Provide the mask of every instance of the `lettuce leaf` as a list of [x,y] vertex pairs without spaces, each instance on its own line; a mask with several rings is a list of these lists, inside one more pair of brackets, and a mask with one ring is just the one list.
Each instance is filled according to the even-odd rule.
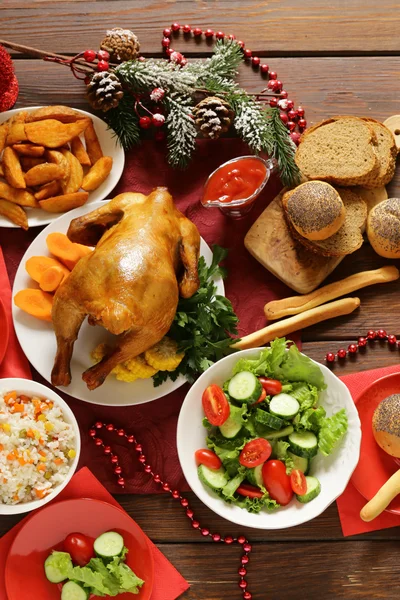
[[233,478],[222,488],[221,493],[225,500],[234,500],[234,494],[240,485],[246,477],[246,468],[241,465],[238,474]]
[[237,505],[251,513],[256,513],[260,512],[265,507],[268,511],[272,511],[281,506],[269,496],[267,491],[262,498],[236,497],[233,500]]
[[[70,571],[69,578],[90,588],[92,593],[96,595],[117,595],[117,593],[113,593],[105,584],[103,575],[96,570],[93,570],[89,565],[94,560],[100,560],[102,563],[101,559],[91,559],[87,566],[83,567],[76,566]],[[118,586],[116,586],[115,590],[118,590]]]
[[119,593],[127,592],[135,594],[139,592],[140,587],[144,584],[144,581],[138,577],[136,575],[130,568],[129,566],[124,563],[120,562],[118,557],[115,557],[112,562],[107,565],[107,568],[111,575],[118,581],[119,587]]
[[342,409],[330,417],[324,419],[318,435],[318,447],[322,454],[326,456],[330,455],[333,451],[338,442],[342,439],[348,428],[348,421],[345,409]]
[[325,409],[320,405],[317,409],[310,408],[303,412],[297,424],[297,428],[313,431],[314,433],[318,433],[326,419],[325,420],[326,413]]
[[312,407],[317,406],[319,394],[318,388],[314,386],[307,383],[299,382],[301,383],[294,384],[292,390],[289,394],[293,397],[299,402],[301,411],[308,409]]
[[64,579],[68,579],[71,571],[73,569],[73,565],[70,554],[65,552],[53,551],[46,561],[47,565],[52,567],[54,570],[59,571],[60,575],[64,576]]
[[271,442],[272,448],[273,456],[279,460],[285,463],[287,473],[289,476],[294,466],[292,458],[288,455],[288,451],[290,444],[283,440],[279,439]]
[[273,376],[284,359],[286,352],[286,342],[285,338],[278,338],[270,343],[270,346],[261,351],[259,357],[254,359],[240,359],[236,364],[233,370],[233,374],[234,374],[244,371],[249,371],[260,376]]
[[317,387],[317,388],[321,390],[326,388],[326,386],[322,372],[318,365],[311,361],[311,359],[300,353],[296,345],[293,344],[286,353],[282,363],[275,372],[276,375],[279,379],[291,382],[305,382]]

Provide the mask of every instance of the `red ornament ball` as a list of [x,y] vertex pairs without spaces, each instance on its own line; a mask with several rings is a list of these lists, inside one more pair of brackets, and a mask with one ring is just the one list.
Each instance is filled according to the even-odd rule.
[[351,354],[355,354],[357,352],[358,348],[357,344],[350,344],[348,347],[348,352]]
[[347,352],[345,349],[339,349],[337,353],[338,358],[342,359],[346,358]]
[[124,478],[120,477],[119,478],[117,481],[118,485],[121,485],[119,486],[123,487],[125,486],[125,482]]
[[139,126],[143,129],[147,129],[151,127],[152,123],[152,119],[148,116],[144,116],[139,119]]
[[376,333],[374,330],[369,330],[367,334],[367,336],[368,340],[372,340],[376,339],[377,334]]
[[259,67],[260,63],[260,58],[256,56],[252,57],[252,65],[255,67]]
[[358,346],[361,348],[365,347],[367,345],[367,341],[369,341],[364,337],[359,337],[358,340]]
[[216,34],[216,38],[220,40],[220,39],[224,39],[225,38],[225,34],[221,31],[218,31]]
[[0,48],[0,112],[4,112],[12,108],[16,101],[19,90],[18,82],[14,73],[14,66],[11,57],[2,45]]
[[169,28],[165,28],[163,31],[163,36],[166,37],[170,37],[171,35],[171,29]]
[[191,28],[190,25],[186,24],[183,27],[182,25],[182,29],[185,34],[187,34],[191,32]]
[[202,29],[197,27],[193,31],[194,36],[197,37],[201,36],[202,34]]
[[290,137],[292,140],[296,145],[297,146],[299,145],[301,136],[300,135],[298,132],[291,132],[290,135]]
[[175,32],[179,31],[180,29],[180,24],[175,22],[171,26],[172,31]]
[[171,42],[170,38],[166,37],[163,38],[161,43],[164,48],[168,48],[169,47]]
[[205,33],[204,33],[206,38],[212,38],[214,35],[214,31],[211,29],[206,29]]
[[299,106],[297,109],[298,116],[300,117],[304,117],[305,111],[303,107]]
[[102,60],[97,63],[97,71],[103,72],[104,71],[108,71],[109,67],[109,63],[106,61]]
[[331,352],[330,352],[326,354],[326,361],[329,363],[333,363],[335,360],[335,354]]
[[220,542],[221,538],[221,535],[217,533],[213,533],[215,534],[212,534],[212,540],[215,542]]
[[237,37],[233,34],[229,34],[228,39],[231,40],[235,40],[236,38]]
[[270,90],[275,91],[275,82],[276,84],[275,80],[271,79],[268,81],[267,88]]
[[397,341],[397,339],[395,335],[391,334],[389,335],[387,340],[390,345],[395,345]]
[[245,47],[245,43],[241,40],[237,40],[239,41],[237,42],[239,46],[243,49]]
[[232,536],[227,536],[224,538],[224,542],[229,545],[230,544],[234,543],[232,542],[234,541]]
[[262,64],[260,68],[261,73],[264,75],[268,74],[269,70],[269,65],[267,64]]
[[305,129],[307,125],[307,121],[303,118],[301,118],[300,120],[299,118],[298,125],[300,129]]
[[245,49],[244,51],[244,55],[246,59],[250,59],[252,56],[252,51],[249,49]]
[[171,61],[177,63],[175,64],[181,65],[183,60],[184,60],[184,56],[179,52],[175,51],[171,53],[169,57]]
[[201,534],[204,536],[208,536],[209,534],[209,530],[205,528],[201,529]]
[[84,52],[83,56],[86,62],[92,62],[94,61],[96,57],[96,53],[94,50],[88,49]]
[[247,555],[243,555],[241,558],[241,564],[243,565],[248,564],[249,560],[249,557]]
[[286,113],[282,112],[280,112],[280,115],[279,115],[282,122],[286,125],[288,122],[288,117]]
[[100,60],[109,61],[110,57],[110,55],[108,51],[104,50],[99,50],[97,53],[97,58]]
[[291,133],[292,132],[293,132],[296,126],[296,123],[293,121],[288,121],[287,123],[287,127]]
[[275,91],[280,92],[281,92],[281,91],[283,87],[283,86],[282,82],[278,80],[275,80]]
[[387,334],[385,330],[381,329],[379,329],[377,333],[379,339],[385,339],[387,336]]
[[287,99],[288,95],[288,92],[285,90],[281,90],[280,95],[282,99]]
[[297,111],[293,110],[289,110],[288,115],[289,119],[293,121],[297,119]]
[[[294,102],[291,100],[287,100],[288,108],[288,110],[292,110],[294,106]],[[300,112],[296,111],[298,116],[302,116],[304,115],[299,115],[299,113]]]
[[252,595],[251,593],[246,591],[243,595],[244,600],[252,600]]
[[269,74],[269,78],[273,80],[276,80],[277,78],[277,73],[273,71],[272,70]]
[[276,98],[271,98],[269,102],[271,108],[272,107],[276,107],[278,103],[278,99]]
[[242,567],[240,569],[239,567],[238,574],[242,577],[244,577],[247,573],[247,572],[246,568]]

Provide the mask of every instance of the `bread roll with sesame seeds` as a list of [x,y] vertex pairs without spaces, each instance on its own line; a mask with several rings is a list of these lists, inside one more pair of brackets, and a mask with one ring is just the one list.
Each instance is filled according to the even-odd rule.
[[338,192],[328,183],[314,180],[306,182],[285,193],[282,201],[285,208],[287,217],[289,218],[293,226],[300,235],[309,240],[324,240],[332,236],[338,231],[345,221],[346,211],[342,200]]
[[381,256],[394,259],[400,258],[400,198],[390,198],[376,205],[371,211],[368,218],[367,227],[367,234],[369,241],[376,252]]
[[376,441],[381,448],[388,454],[400,459],[400,394],[394,394],[381,401],[375,410],[373,417],[372,424],[373,433]]

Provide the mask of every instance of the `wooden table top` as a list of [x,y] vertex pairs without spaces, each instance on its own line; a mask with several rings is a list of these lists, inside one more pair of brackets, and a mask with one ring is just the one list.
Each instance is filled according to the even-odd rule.
[[[334,114],[350,114],[381,119],[400,112],[400,4],[392,0],[339,0],[335,2],[280,0],[221,0],[213,2],[202,0],[157,1],[50,0],[5,0],[0,7],[0,38],[50,51],[73,55],[84,49],[98,46],[105,30],[117,26],[129,27],[139,36],[143,56],[161,56],[161,31],[175,21],[234,34],[266,61],[284,83],[292,99],[305,107],[308,125]],[[282,531],[243,530],[214,515],[192,494],[187,495],[198,519],[211,530],[234,535],[245,533],[254,545],[247,579],[254,599],[266,600],[319,599],[329,600],[358,598],[363,600],[396,598],[400,575],[396,552],[400,538],[399,528],[394,528],[344,539],[342,535],[336,505],[331,505],[320,517],[302,526]],[[189,582],[192,588],[181,597],[190,600],[231,600],[242,597],[237,584],[238,548],[212,544],[194,532],[169,497],[121,495],[118,500]],[[369,329],[383,328],[400,337],[400,299],[396,283],[360,290],[361,309],[352,315],[315,326],[303,331],[304,351],[311,357],[322,362],[327,351],[345,347]],[[57,66],[21,55],[14,55],[20,90],[17,107],[47,104],[64,104],[87,109],[81,84]],[[364,355],[335,370],[341,374],[399,363],[399,354],[377,344]],[[360,270],[378,267],[387,263],[365,244],[358,252],[344,260],[331,279],[338,279]],[[209,49],[206,43],[184,42],[181,37],[176,47],[188,56],[206,56]],[[249,90],[260,91],[260,78],[245,64],[240,71],[240,83]],[[388,188],[389,196],[400,196],[400,174],[400,169]],[[19,519],[0,517],[0,536]]]

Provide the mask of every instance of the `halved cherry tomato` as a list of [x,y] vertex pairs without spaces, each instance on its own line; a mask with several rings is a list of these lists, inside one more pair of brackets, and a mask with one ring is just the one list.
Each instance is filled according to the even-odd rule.
[[291,486],[294,493],[298,495],[304,495],[307,491],[307,485],[306,478],[303,472],[297,469],[293,469],[290,476]]
[[248,468],[252,468],[258,466],[262,464],[268,459],[272,452],[272,447],[268,440],[261,438],[257,438],[252,440],[245,445],[240,454],[239,459],[240,464]]
[[265,389],[263,388],[262,387],[262,391],[259,398],[258,399],[254,404],[253,402],[253,406],[260,403],[266,399],[267,393]]
[[249,484],[241,484],[237,489],[236,491],[238,494],[252,498],[261,498],[263,495],[259,488],[256,487]]
[[212,384],[206,388],[202,396],[202,403],[205,414],[210,423],[215,426],[220,426],[228,419],[230,412],[230,407],[227,399],[222,389],[217,384]]
[[80,533],[73,533],[68,535],[64,541],[64,547],[65,551],[69,553],[73,562],[74,563],[82,567],[86,565],[90,560],[90,559],[95,557],[93,546],[93,542],[84,535]]
[[269,460],[263,465],[262,472],[264,484],[272,499],[276,500],[281,505],[287,505],[292,498],[293,494],[290,477],[286,473],[286,466],[281,460]]
[[263,377],[258,377],[259,380],[265,390],[267,394],[272,396],[281,393],[282,389],[282,385],[280,381],[279,380],[271,379]]
[[212,451],[208,449],[200,449],[195,452],[196,465],[202,464],[211,469],[215,470],[219,469],[222,465],[220,458]]

